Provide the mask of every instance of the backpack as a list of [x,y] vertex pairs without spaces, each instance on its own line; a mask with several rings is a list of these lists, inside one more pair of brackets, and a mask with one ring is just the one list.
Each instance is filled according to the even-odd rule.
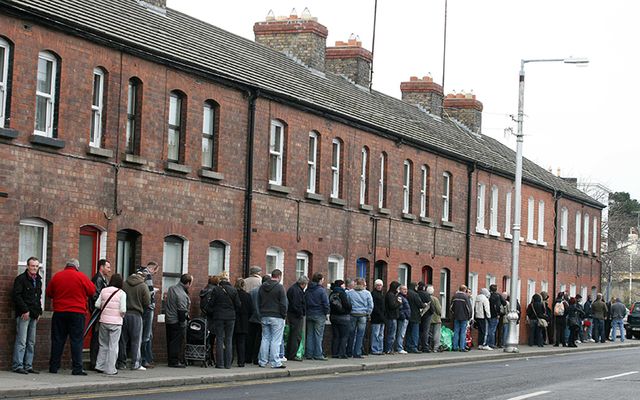
[[338,292],[333,292],[329,297],[329,302],[332,314],[333,313],[342,314],[344,311],[343,304]]
[[564,305],[562,301],[558,302],[554,305],[554,315],[557,316],[563,316],[565,311],[565,309]]

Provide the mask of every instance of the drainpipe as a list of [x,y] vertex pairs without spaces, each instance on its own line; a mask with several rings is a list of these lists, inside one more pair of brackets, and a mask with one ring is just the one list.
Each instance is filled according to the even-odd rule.
[[475,163],[471,164],[471,163],[467,165],[468,183],[467,192],[466,227],[466,243],[465,266],[465,282],[468,288],[469,283],[470,261],[471,239],[471,210],[472,200],[473,178],[473,174],[476,167]]
[[254,144],[255,116],[256,104],[256,100],[259,94],[257,90],[250,89],[248,93],[248,111],[247,130],[246,149],[247,149],[245,182],[244,218],[243,253],[243,272],[245,277],[249,275],[251,250],[252,216],[253,182],[253,166]]
[[553,290],[552,295],[555,296],[557,292],[557,269],[558,237],[558,211],[559,201],[562,197],[562,192],[554,190],[554,222],[553,226],[554,230],[553,261]]

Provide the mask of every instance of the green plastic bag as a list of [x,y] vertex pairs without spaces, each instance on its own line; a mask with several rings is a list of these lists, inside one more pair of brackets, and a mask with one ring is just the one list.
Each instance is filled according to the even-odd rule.
[[440,339],[441,346],[441,350],[446,351],[450,351],[452,350],[452,346],[453,332],[452,330],[443,325],[441,328],[441,341]]
[[[305,345],[305,329],[302,329],[301,335],[301,339],[300,344],[296,353],[296,357],[300,359],[304,359]],[[290,326],[287,324],[284,329],[283,336],[283,341],[285,344],[285,348],[288,341],[288,339],[290,331]],[[287,351],[288,353],[288,348]]]

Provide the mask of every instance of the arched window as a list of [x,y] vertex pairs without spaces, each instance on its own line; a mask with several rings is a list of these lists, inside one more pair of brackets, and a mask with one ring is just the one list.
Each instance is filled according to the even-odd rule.
[[546,243],[544,239],[544,228],[545,204],[543,200],[538,201],[538,227],[537,244],[544,246]]
[[498,222],[499,190],[497,186],[493,185],[491,189],[490,218],[490,226],[489,231],[490,235],[495,236],[499,236],[498,227]]
[[448,317],[449,302],[450,290],[450,270],[447,268],[443,268],[440,272],[439,293],[442,310],[442,318],[444,319]]
[[168,139],[168,148],[167,157],[168,161],[182,164],[184,161],[186,122],[186,96],[180,91],[175,90],[170,93],[169,98]]
[[339,137],[332,140],[332,151],[331,174],[331,198],[341,198],[342,192],[342,146],[342,141]]
[[486,187],[484,183],[478,183],[477,188],[477,217],[476,232],[483,234],[487,233],[485,226],[486,197]]
[[286,153],[285,155],[286,147],[286,126],[282,121],[276,120],[272,120],[270,130],[269,153],[269,183],[276,185],[284,185],[285,181]]
[[593,255],[597,255],[598,232],[598,221],[597,217],[593,217],[593,224],[592,228],[593,232],[592,245],[592,253]]
[[141,80],[136,77],[129,78],[127,97],[127,115],[126,138],[126,154],[140,155],[141,131],[142,105],[143,84]]
[[[31,257],[36,257],[40,262],[40,268],[39,273],[42,279],[42,287],[44,292],[46,285],[46,280],[48,272],[48,238],[49,224],[41,219],[33,218],[29,218],[20,220],[19,229],[18,266],[18,274],[23,273],[27,265],[27,260]],[[43,305],[45,296],[43,295],[41,300]]]
[[422,269],[422,278],[421,278],[424,283],[428,285],[433,285],[433,271],[432,267],[428,266],[423,266]]
[[575,217],[575,248],[576,250],[580,250],[581,246],[581,232],[582,230],[581,215],[580,211],[577,211]]
[[163,292],[167,291],[169,287],[178,283],[182,274],[186,273],[188,270],[188,241],[181,237],[175,235],[171,235],[164,238],[163,261],[163,278],[162,282]]
[[420,217],[425,218],[429,216],[429,188],[430,190],[429,182],[430,168],[426,165],[422,165],[421,168],[420,198]]
[[129,229],[119,230],[117,234],[116,265],[116,272],[126,278],[136,270],[136,266],[141,265],[141,234],[134,230]]
[[306,251],[301,251],[296,254],[296,278],[300,278],[301,276],[305,276],[309,277],[310,275],[311,258],[311,253]]
[[104,69],[100,68],[95,68],[93,72],[93,84],[91,110],[91,119],[90,140],[89,142],[90,146],[98,148],[102,147],[103,141],[103,121],[105,120],[103,112],[105,99],[105,87],[106,73]]
[[202,167],[206,169],[217,170],[219,142],[219,106],[214,100],[206,100],[203,105],[203,116],[202,139]]
[[589,214],[584,213],[584,224],[583,245],[583,251],[588,253],[589,249],[589,229],[590,219]]
[[561,215],[560,238],[560,246],[565,248],[567,247],[568,237],[568,210],[566,207],[562,207],[561,211]]
[[403,164],[403,184],[402,188],[403,200],[403,205],[402,212],[409,215],[412,211],[412,187],[413,179],[412,175],[413,169],[413,165],[411,160],[405,160]]
[[284,281],[284,251],[280,248],[271,246],[267,248],[266,253],[266,264],[265,262],[266,269],[265,273],[270,274],[274,269],[278,269],[283,272],[282,284]]
[[452,217],[451,213],[452,209],[452,196],[451,198],[452,190],[452,175],[448,172],[444,172],[443,175],[442,198],[442,221],[449,222],[451,221]]
[[369,171],[369,151],[368,147],[364,146],[361,151],[361,158],[360,181],[360,200],[359,204],[362,205],[368,204],[369,200],[368,195],[368,187],[369,177],[368,179]]
[[318,193],[318,179],[319,175],[317,172],[319,161],[319,134],[312,130],[309,134],[308,155],[307,178],[307,193]]
[[230,247],[228,243],[220,240],[215,240],[217,241],[212,241],[209,245],[208,272],[208,276],[220,275],[224,271],[230,272],[229,269]]
[[505,238],[510,239],[512,238],[511,229],[512,204],[511,199],[512,201],[512,194],[510,191],[506,193],[505,202]]
[[344,280],[344,258],[340,255],[332,255],[328,257],[327,277],[326,282],[328,285],[338,279]]
[[11,44],[0,36],[0,128],[8,127],[8,116],[10,91],[11,76],[10,72],[11,70],[10,65],[12,58],[11,50],[12,48]]
[[356,278],[362,278],[366,280],[368,280],[369,276],[369,260],[365,258],[358,258],[356,262]]
[[409,264],[403,263],[398,266],[398,282],[402,285],[408,285],[408,284],[411,280],[411,267]]
[[387,183],[386,185],[387,179],[387,156],[385,152],[382,152],[380,156],[380,172],[378,190],[378,209],[386,208],[386,193]]
[[37,71],[36,104],[35,119],[35,127],[34,134],[47,137],[53,138],[57,136],[57,120],[55,110],[57,107],[58,79],[59,75],[58,66],[59,65],[58,58],[53,54],[47,51],[39,52]]
[[527,218],[527,242],[530,243],[535,244],[536,242],[534,238],[534,213],[535,201],[533,197],[528,197]]

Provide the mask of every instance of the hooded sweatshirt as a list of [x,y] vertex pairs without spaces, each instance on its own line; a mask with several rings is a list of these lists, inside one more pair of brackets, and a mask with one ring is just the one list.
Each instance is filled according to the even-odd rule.
[[142,315],[149,305],[150,303],[150,294],[147,286],[145,283],[145,276],[139,273],[134,273],[127,278],[123,285],[123,291],[127,294],[126,298],[127,312],[133,312]]
[[307,289],[305,293],[306,316],[324,316],[330,313],[328,297],[325,288],[316,282],[310,282]]
[[476,319],[487,319],[491,318],[490,304],[489,299],[489,291],[485,288],[481,289],[481,293],[476,296],[474,310]]
[[263,283],[258,290],[258,302],[259,312],[261,317],[272,317],[284,319],[286,318],[287,308],[287,303],[286,294],[283,286],[276,280],[271,279]]
[[355,288],[347,293],[349,299],[352,307],[351,314],[355,316],[366,316],[370,315],[373,309],[373,301],[371,293],[362,286],[355,285]]

